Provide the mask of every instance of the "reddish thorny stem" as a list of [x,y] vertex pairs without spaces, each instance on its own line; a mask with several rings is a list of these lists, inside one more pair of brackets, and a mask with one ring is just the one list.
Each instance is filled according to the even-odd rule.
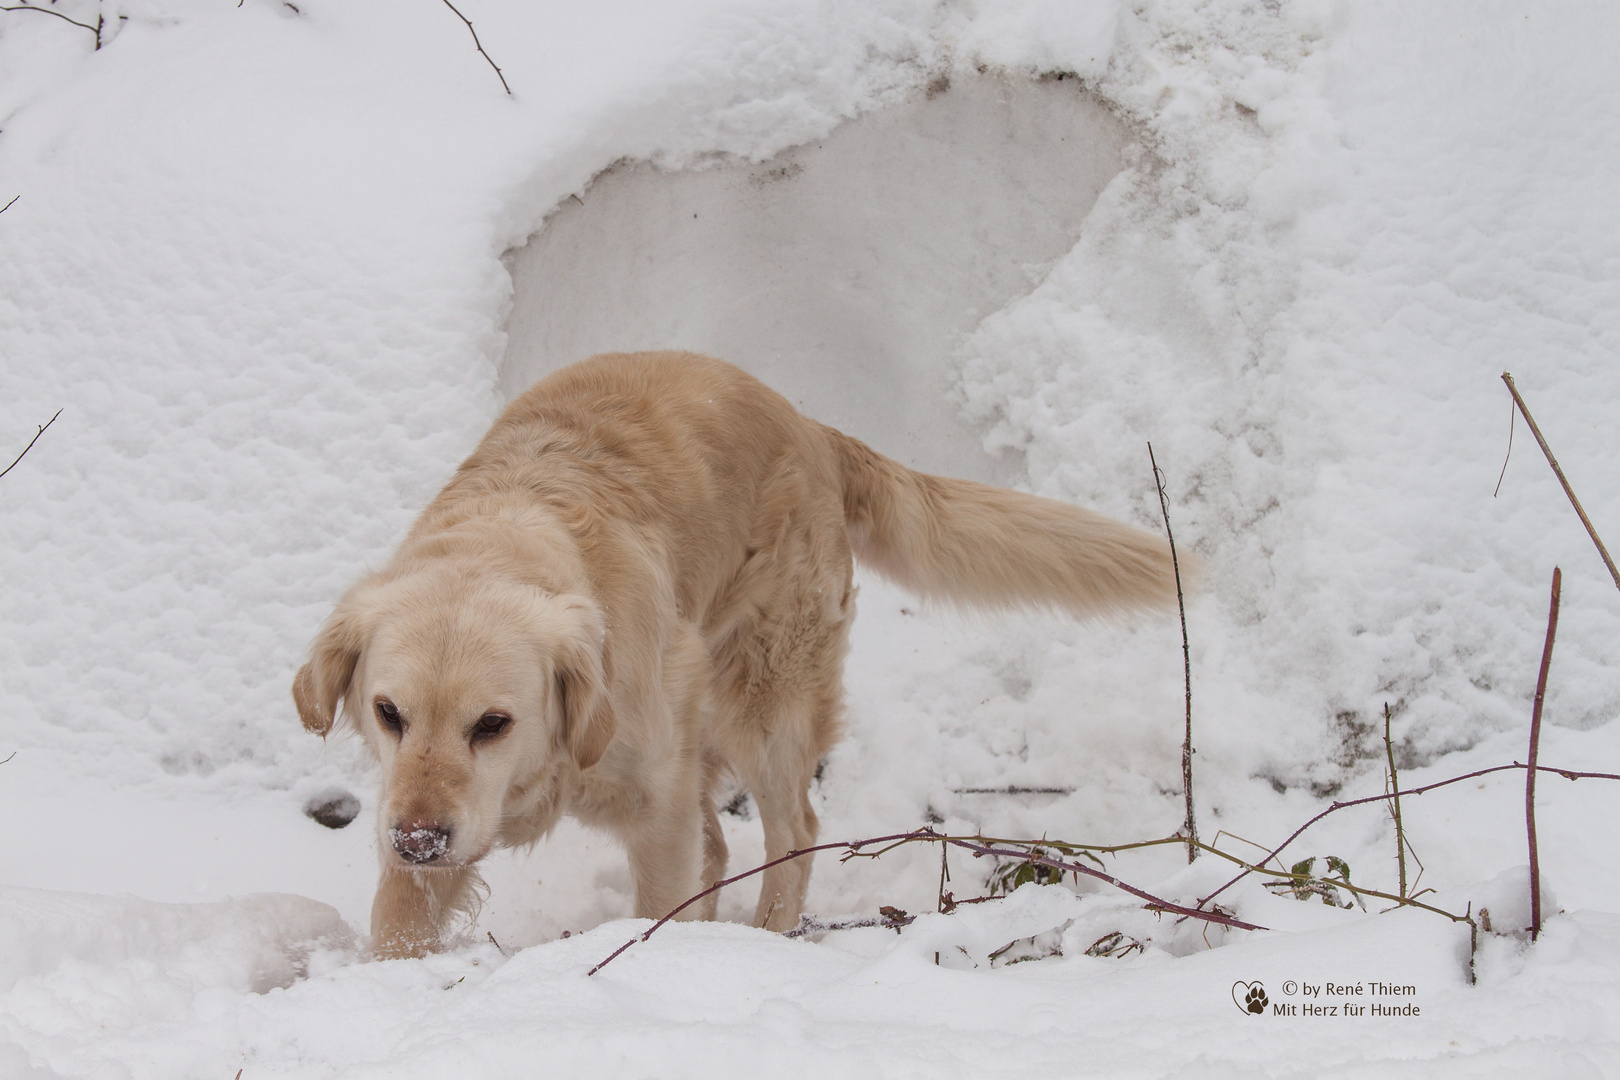
[[[1304,823],[1255,866],[1245,869],[1193,908],[1165,900],[1090,866],[1037,854],[1031,850],[1020,850],[944,835],[929,826],[908,832],[853,841],[826,843],[795,851],[715,883],[689,898],[639,935],[630,939],[587,972],[588,976],[596,973],[639,941],[644,941],[691,905],[730,884],[752,877],[774,866],[821,851],[844,849],[846,857],[876,857],[884,852],[865,853],[862,849],[879,845],[897,846],[914,842],[937,842],[973,852],[977,856],[1007,857],[1095,878],[1146,901],[1154,909],[1237,929],[1254,930],[1267,929],[1203,907],[1216,896],[1269,861],[1316,822],[1343,808],[1390,800],[1391,794],[1383,794],[1336,802]],[[1492,773],[1531,768],[1518,762],[1475,771],[1401,792],[1402,797],[1410,797]],[[1572,770],[1536,765],[1534,771],[1555,773],[1569,780],[1588,779],[1620,780],[1620,774]],[[1039,845],[1040,841],[1027,841],[1031,849]]]
[[1535,784],[1544,698],[1556,633],[1561,595],[1561,569],[1555,566],[1552,578],[1548,626],[1534,700],[1527,761],[1526,804],[1531,910],[1532,919],[1530,929],[1532,942],[1538,938],[1541,925],[1541,905],[1539,859],[1535,821]]
[[980,856],[989,855],[1010,857],[1060,870],[1094,877],[1145,900],[1156,909],[1238,929],[1266,929],[1217,912],[1203,911],[1165,900],[1085,864],[1051,858],[1028,851],[995,847],[941,834],[929,826],[911,832],[845,842],[828,843],[790,852],[779,858],[715,883],[686,900],[638,936],[629,940],[587,972],[588,976],[594,974],[639,941],[644,941],[688,907],[721,888],[762,872],[774,866],[820,851],[845,849],[848,855],[861,855],[861,849],[880,844],[896,845],[920,841],[937,842],[971,851]]

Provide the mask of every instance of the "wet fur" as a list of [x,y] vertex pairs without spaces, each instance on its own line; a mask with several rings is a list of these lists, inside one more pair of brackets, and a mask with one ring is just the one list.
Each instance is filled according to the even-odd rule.
[[[417,955],[437,947],[450,916],[472,904],[476,862],[492,849],[537,841],[566,813],[616,834],[628,849],[638,917],[659,917],[724,873],[727,855],[713,797],[730,774],[752,792],[764,828],[767,859],[815,843],[818,823],[807,796],[816,766],[840,735],[842,665],[855,612],[851,556],[925,596],[980,606],[1042,605],[1085,616],[1164,604],[1175,597],[1168,547],[1158,538],[1075,507],[974,483],[919,474],[796,412],[787,401],[732,365],[689,353],[603,354],[553,374],[515,400],[416,523],[388,565],[349,589],[323,627],[292,689],[304,726],[323,735],[341,717],[366,739],[384,768],[378,818],[383,869],[371,920],[375,950],[382,956]],[[754,922],[774,931],[795,926],[803,906],[810,860],[796,860],[765,872]],[[452,833],[443,862],[415,867],[394,853],[387,830],[415,821],[442,822]],[[493,709],[513,718],[499,738],[477,740],[474,725]],[[372,710],[384,696],[405,716],[403,735],[387,732]],[[686,913],[712,919],[716,897]]]

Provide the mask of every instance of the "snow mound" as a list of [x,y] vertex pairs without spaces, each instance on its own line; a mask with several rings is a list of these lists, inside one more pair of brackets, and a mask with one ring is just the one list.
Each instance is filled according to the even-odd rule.
[[154,981],[191,988],[202,986],[263,994],[273,987],[286,987],[309,973],[312,957],[319,952],[352,959],[355,943],[353,933],[331,906],[292,895],[262,894],[207,904],[168,904],[132,899],[9,887],[0,888],[0,995],[30,981],[46,985],[76,978]]

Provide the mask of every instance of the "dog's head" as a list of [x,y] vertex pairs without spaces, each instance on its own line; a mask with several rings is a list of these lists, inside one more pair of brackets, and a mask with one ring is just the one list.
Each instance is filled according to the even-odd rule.
[[310,660],[297,673],[292,692],[305,728],[324,736],[340,717],[362,735],[381,761],[384,782],[377,821],[384,854],[412,867],[456,866],[474,863],[496,844],[510,799],[555,800],[558,787],[573,770],[589,768],[603,755],[615,730],[604,681],[602,616],[596,605],[584,596],[554,595],[518,582],[441,567],[359,584],[342,599],[316,638]]

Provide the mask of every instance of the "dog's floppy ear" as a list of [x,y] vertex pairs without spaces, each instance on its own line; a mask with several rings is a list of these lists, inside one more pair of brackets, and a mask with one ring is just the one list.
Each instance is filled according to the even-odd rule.
[[332,728],[340,702],[347,694],[356,665],[370,635],[370,620],[363,615],[363,606],[352,592],[341,600],[318,634],[312,647],[310,659],[300,668],[294,680],[292,693],[304,728],[325,738]]
[[616,731],[616,719],[611,708],[604,670],[604,637],[601,614],[594,604],[582,598],[568,598],[569,627],[556,639],[553,655],[555,684],[563,725],[559,736],[580,769],[594,765],[605,752]]

